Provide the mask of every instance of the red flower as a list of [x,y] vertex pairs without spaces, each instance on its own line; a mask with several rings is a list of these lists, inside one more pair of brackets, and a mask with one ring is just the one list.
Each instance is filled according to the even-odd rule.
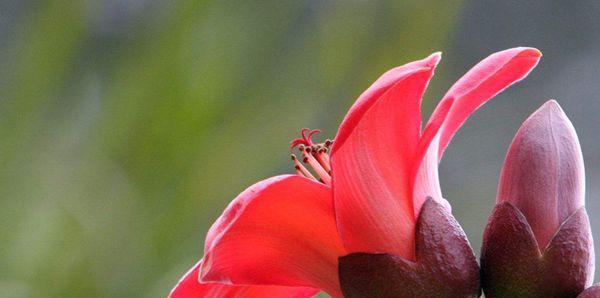
[[292,146],[300,145],[301,161],[293,156],[298,175],[282,175],[259,182],[241,193],[229,206],[208,232],[205,244],[205,257],[172,292],[171,297],[235,296],[312,296],[318,288],[335,297],[342,297],[338,273],[338,258],[354,252],[391,254],[410,261],[415,259],[415,228],[422,206],[428,196],[446,205],[439,186],[437,166],[443,151],[457,130],[471,113],[489,99],[513,83],[525,77],[538,62],[542,53],[532,48],[515,48],[493,54],[478,64],[452,86],[421,132],[421,98],[441,56],[438,52],[422,60],[409,63],[386,72],[361,95],[345,117],[333,143],[312,144],[311,132],[304,130],[302,138],[294,140]]

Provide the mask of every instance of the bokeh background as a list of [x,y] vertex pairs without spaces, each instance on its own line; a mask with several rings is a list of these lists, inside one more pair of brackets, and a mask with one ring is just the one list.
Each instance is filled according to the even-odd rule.
[[233,197],[255,181],[292,170],[287,143],[305,126],[323,128],[325,137],[333,137],[341,119],[358,94],[385,70],[440,50],[445,54],[424,101],[427,115],[446,89],[473,64],[494,51],[521,45],[534,46],[545,52],[542,62],[527,80],[504,92],[471,117],[447,151],[440,170],[443,189],[475,249],[479,250],[483,228],[494,201],[498,176],[505,152],[515,131],[527,115],[549,98],[556,98],[572,120],[580,136],[587,168],[587,204],[598,245],[600,238],[600,140],[598,136],[600,125],[600,1],[575,1],[315,1],[163,1],[141,0],[36,1],[0,0],[0,297],[165,297],[180,275],[201,256],[205,232]]

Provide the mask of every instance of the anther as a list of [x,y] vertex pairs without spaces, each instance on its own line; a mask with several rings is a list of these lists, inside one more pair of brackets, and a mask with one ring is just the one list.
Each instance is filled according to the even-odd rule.
[[[301,131],[301,138],[297,138],[291,141],[290,149],[293,153],[293,149],[297,147],[301,155],[301,160],[293,154],[291,156],[297,174],[323,183],[329,185],[331,184],[331,167],[328,153],[333,142],[333,140],[328,139],[323,143],[313,143],[312,136],[321,131],[316,129],[312,130],[304,127]],[[302,165],[306,164],[310,166]]]
[[310,154],[305,151],[303,153],[304,161],[303,159],[304,162],[309,164],[325,184],[330,185],[331,185],[331,177],[326,169],[324,169],[318,161]]
[[293,154],[291,154],[291,159],[293,162],[295,166],[296,173],[307,178],[317,180],[310,172],[310,171],[303,166],[298,160],[296,156]]
[[326,153],[326,149],[322,149],[318,151],[318,152],[315,156],[321,166],[329,173],[331,173],[330,163],[328,154]]

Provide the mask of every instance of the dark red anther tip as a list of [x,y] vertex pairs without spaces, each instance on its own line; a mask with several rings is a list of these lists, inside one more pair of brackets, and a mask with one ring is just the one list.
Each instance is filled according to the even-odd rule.
[[544,250],[539,249],[533,232],[522,212],[509,202],[504,202],[497,205],[493,211],[485,231],[481,255],[482,287],[487,298],[510,297],[575,297],[591,284],[593,273],[593,243],[587,214],[583,206],[565,220]]
[[462,229],[448,210],[430,197],[422,207],[416,226],[416,262],[411,261],[389,254],[377,254],[355,253],[339,258],[339,275],[342,291],[345,297],[411,298],[430,297],[479,297],[480,293],[479,280],[479,268],[474,254]]

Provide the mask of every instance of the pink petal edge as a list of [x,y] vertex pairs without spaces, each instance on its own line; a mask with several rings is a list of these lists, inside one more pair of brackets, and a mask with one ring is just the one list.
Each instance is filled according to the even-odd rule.
[[171,291],[168,298],[208,298],[212,297],[217,298],[255,298],[260,297],[283,298],[306,298],[315,296],[319,291],[318,289],[302,287],[263,286],[245,285],[228,285],[217,283],[201,283],[198,281],[200,268],[202,260],[196,264],[181,278],[177,284]]
[[366,90],[362,93],[351,107],[342,121],[338,130],[331,153],[333,155],[351,133],[364,115],[379,98],[393,86],[402,80],[407,76],[417,71],[425,69],[435,68],[441,59],[441,52],[436,52],[424,59],[416,61],[400,66],[394,68],[386,72],[382,75]]

